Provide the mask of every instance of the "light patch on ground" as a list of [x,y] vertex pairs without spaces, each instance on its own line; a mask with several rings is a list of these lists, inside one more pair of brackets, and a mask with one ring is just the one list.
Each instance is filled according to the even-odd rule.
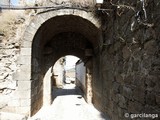
[[63,89],[65,90],[60,89],[62,90],[61,91],[57,97],[54,100],[52,105],[47,107],[43,107],[36,115],[29,119],[30,120],[108,120],[104,118],[103,118],[102,114],[97,110],[95,109],[93,105],[89,104],[87,104],[82,96],[81,90],[79,88],[75,88],[75,85],[71,84],[69,85],[65,85]]

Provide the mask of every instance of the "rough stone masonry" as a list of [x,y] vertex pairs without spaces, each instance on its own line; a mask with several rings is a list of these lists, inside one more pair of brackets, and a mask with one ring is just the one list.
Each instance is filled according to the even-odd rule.
[[[100,13],[103,23],[102,27],[104,40],[101,46],[101,58],[100,63],[101,75],[102,83],[99,87],[98,91],[102,93],[99,97],[103,99],[100,101],[104,104],[98,104],[99,98],[95,101],[105,113],[109,115],[112,120],[127,120],[124,115],[126,113],[132,114],[141,113],[159,114],[159,118],[160,116],[160,55],[160,17],[159,10],[160,12],[160,2],[157,0],[125,0],[127,1],[119,0],[114,1],[106,1],[105,7],[112,10]],[[94,83],[96,85],[98,81]],[[140,119],[139,117],[134,119]]]

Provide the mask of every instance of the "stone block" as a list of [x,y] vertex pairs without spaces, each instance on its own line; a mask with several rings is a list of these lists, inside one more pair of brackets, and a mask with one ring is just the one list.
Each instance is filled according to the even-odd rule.
[[31,97],[31,90],[22,91],[18,91],[18,90],[15,92],[15,96],[20,99],[30,99]]
[[142,87],[135,87],[133,91],[133,98],[143,104],[145,103],[145,89]]
[[33,40],[34,36],[34,34],[26,32],[24,34],[23,40],[26,41],[30,41],[31,42]]
[[18,64],[31,65],[31,56],[29,55],[21,55],[23,56],[19,56],[19,59],[18,57],[17,62]]
[[146,97],[146,104],[148,104],[154,106],[156,105],[156,98],[154,93],[152,92],[147,92]]
[[117,94],[118,99],[117,97],[118,101],[118,103],[121,108],[127,108],[127,99],[123,96],[121,94]]
[[123,53],[123,58],[125,59],[129,59],[129,58],[131,54],[131,52],[127,46],[125,46],[122,51]]
[[160,81],[159,83],[160,78],[159,77],[156,81],[156,86],[155,84],[154,90],[155,92],[160,93]]
[[118,73],[115,77],[117,82],[119,83],[123,83],[123,76],[119,74]]
[[119,87],[120,89],[120,84],[116,82],[113,82],[113,88],[112,88],[114,92],[115,93],[119,93],[120,92]]
[[112,120],[119,120],[119,118],[116,113],[113,112],[112,115]]
[[114,45],[114,51],[120,51],[121,46],[121,42],[116,42]]
[[36,34],[34,33],[36,33],[38,28],[33,27],[30,25],[26,28],[26,32],[30,33],[34,35]]
[[12,119],[17,120],[27,120],[27,117],[23,115],[13,113],[5,112],[1,112],[0,115],[0,119],[3,120],[14,120]]
[[31,106],[27,107],[17,107],[16,109],[16,113],[27,115],[27,116],[30,115],[30,110]]
[[[35,18],[37,19],[35,19],[31,22],[33,23],[37,24],[35,23],[42,24],[46,21],[45,20],[42,16],[43,15],[39,15]],[[52,16],[53,16],[53,15],[52,14]],[[38,26],[37,25],[37,27],[38,27]],[[40,27],[40,26],[39,25],[39,27]]]
[[14,100],[10,100],[8,103],[8,106],[19,107],[20,105],[20,100],[18,99],[12,99]]
[[20,106],[25,107],[31,106],[31,99],[20,99]]
[[146,77],[141,75],[143,73],[138,72],[140,73],[134,73],[134,76],[132,76],[133,78],[132,84],[137,87],[145,88],[145,83]]
[[31,73],[31,67],[33,66],[29,65],[21,65],[20,67],[20,71],[27,73]]
[[0,103],[0,109],[2,109],[6,107],[7,105],[7,103],[3,102],[3,104],[1,100]]
[[[41,16],[43,19],[47,20],[51,18],[51,17],[47,11],[45,14],[44,12]],[[37,27],[35,26],[34,26],[32,27]],[[38,26],[37,28],[39,28]],[[53,15],[52,16],[53,18]]]
[[4,89],[8,87],[8,83],[10,82],[0,82],[0,89]]
[[14,80],[23,81],[27,81],[31,80],[31,73],[27,72],[29,73],[25,72],[17,72],[13,74],[13,78]]
[[122,95],[129,99],[132,99],[132,95],[133,93],[131,88],[124,86],[123,85],[122,91]]
[[127,113],[127,111],[126,110],[119,107],[117,107],[117,112],[119,117],[122,118],[123,118],[125,113]]
[[[142,112],[143,110],[143,113],[151,114],[155,114],[160,113],[159,109],[155,109],[154,107],[149,105],[146,105],[144,106]],[[158,120],[158,119],[157,118],[157,120]]]
[[[124,83],[127,85],[131,85],[133,81],[133,76],[131,75],[122,74],[126,77],[124,77]],[[121,82],[122,84],[123,82],[123,81]]]
[[29,25],[36,29],[40,27],[42,25],[38,22],[34,22],[34,21]]
[[115,53],[114,48],[113,46],[110,46],[108,51],[110,54],[114,54]]
[[139,71],[140,67],[139,68],[140,64],[140,61],[139,60],[135,60],[131,63],[133,64],[132,69],[134,71]]
[[7,106],[3,108],[2,108],[0,112],[10,112],[15,113],[15,109],[16,107],[11,106]]
[[147,90],[150,91],[156,88],[156,84],[158,84],[157,80],[156,82],[156,77],[154,77],[148,76],[146,79],[145,83],[147,87]]
[[7,87],[9,89],[15,90],[17,86],[17,81],[13,81],[9,83]]
[[156,51],[156,47],[157,45],[155,40],[153,40],[146,42],[144,45],[144,49],[146,53],[146,54],[150,55],[154,55]]
[[[118,103],[118,97],[119,99],[118,95],[120,94],[116,94],[112,93],[111,96],[112,100],[116,103]],[[106,97],[108,97],[107,95]]]
[[129,101],[128,104],[128,112],[131,113],[141,113],[142,108],[143,110],[143,105],[140,103],[136,101]]
[[26,55],[28,55],[26,56],[31,55],[31,48],[21,48],[21,50],[20,54],[24,56]]
[[31,48],[32,46],[32,42],[30,41],[23,40],[21,44],[21,48]]
[[33,81],[18,81],[18,90],[22,90],[22,91],[26,90],[30,90],[31,88],[31,82]]
[[156,95],[156,102],[160,107],[160,95]]

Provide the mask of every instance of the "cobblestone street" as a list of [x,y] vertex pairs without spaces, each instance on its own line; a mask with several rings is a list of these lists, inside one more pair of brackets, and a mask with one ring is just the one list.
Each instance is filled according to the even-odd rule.
[[87,104],[82,96],[82,93],[80,89],[75,87],[73,84],[66,84],[63,89],[56,89],[55,88],[54,97],[55,98],[52,105],[51,106],[42,108],[36,115],[29,119],[30,120],[106,120],[101,113],[94,108],[93,105],[91,105]]

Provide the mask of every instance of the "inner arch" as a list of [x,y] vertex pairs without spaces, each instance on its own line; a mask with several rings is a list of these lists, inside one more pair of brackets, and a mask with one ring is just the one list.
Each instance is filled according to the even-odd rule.
[[42,41],[41,39],[40,41],[42,46],[43,46],[49,41],[56,35],[60,33],[72,32],[81,34],[82,35],[86,37],[92,44],[94,48],[97,48],[98,46],[99,41],[96,40],[100,37],[99,36],[100,32],[98,28],[89,21],[85,19],[78,16],[72,15],[62,15],[64,16],[59,16],[52,18],[48,20],[44,23],[42,25],[38,30],[38,32],[37,32],[33,42],[36,41],[36,38],[41,36]]

